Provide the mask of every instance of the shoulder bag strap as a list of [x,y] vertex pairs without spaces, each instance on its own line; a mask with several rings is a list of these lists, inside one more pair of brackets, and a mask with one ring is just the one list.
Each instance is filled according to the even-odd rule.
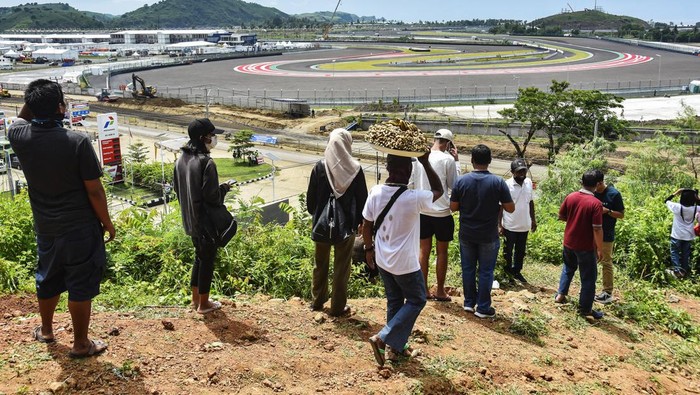
[[375,234],[383,222],[385,217],[390,209],[398,198],[403,192],[407,190],[407,186],[402,186],[395,192],[391,198],[374,223],[373,231],[373,235]]

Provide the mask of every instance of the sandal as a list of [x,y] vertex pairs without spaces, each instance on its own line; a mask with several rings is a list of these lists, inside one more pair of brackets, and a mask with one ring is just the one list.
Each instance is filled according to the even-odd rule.
[[51,343],[55,342],[55,338],[53,337],[47,337],[42,335],[41,331],[42,327],[41,326],[37,326],[33,331],[33,338],[38,341],[42,343]]
[[375,359],[380,366],[384,366],[385,360],[385,349],[380,346],[380,342],[383,346],[383,343],[378,335],[374,335],[368,339],[372,347]]
[[566,296],[561,294],[557,293],[554,298],[554,302],[558,304],[564,304],[568,303],[568,300]]
[[79,354],[73,352],[73,351],[69,352],[69,357],[76,359],[95,356],[100,354],[106,350],[109,344],[101,340],[91,340],[91,345],[87,352]]
[[401,359],[406,359],[413,358],[420,355],[420,350],[411,348],[408,343],[404,345],[403,349],[399,352],[394,351],[394,349],[389,346],[386,351],[386,359],[390,360],[393,362],[397,362]]
[[201,314],[205,314],[218,310],[222,308],[222,306],[221,302],[217,301],[213,301],[211,307],[201,310],[197,310],[197,313]]

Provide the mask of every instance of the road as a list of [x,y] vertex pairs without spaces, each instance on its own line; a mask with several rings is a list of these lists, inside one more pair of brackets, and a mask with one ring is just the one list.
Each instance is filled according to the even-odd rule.
[[[266,162],[273,163],[278,170],[275,177],[241,186],[237,197],[247,202],[258,196],[267,202],[285,199],[289,199],[293,205],[298,204],[298,195],[306,191],[308,178],[315,163],[323,157],[322,153],[275,148],[270,146],[257,146],[258,151],[265,157]],[[175,157],[174,153],[160,154],[161,150],[156,151],[156,143],[177,148],[186,141],[185,127],[180,131],[166,131],[129,125],[120,127],[122,151],[126,152],[130,144],[141,142],[149,149],[149,156],[154,161],[174,161]],[[369,188],[377,184],[377,169],[382,180],[386,178],[383,162],[383,154],[377,155],[381,163],[371,159],[361,159]],[[372,156],[377,152],[365,142],[354,142],[352,151],[357,155]],[[494,159],[490,170],[497,175],[508,175],[509,161]],[[212,152],[212,157],[229,158],[228,144],[223,140]],[[84,120],[83,125],[75,128],[79,131],[93,133],[96,129],[95,120]],[[546,168],[541,166],[533,166],[534,179],[541,179],[546,173]],[[463,169],[471,170],[469,154],[462,153],[460,160]],[[7,175],[0,175],[0,184],[7,190]],[[23,178],[21,171],[13,170],[13,176]],[[122,203],[114,202],[121,208]]]

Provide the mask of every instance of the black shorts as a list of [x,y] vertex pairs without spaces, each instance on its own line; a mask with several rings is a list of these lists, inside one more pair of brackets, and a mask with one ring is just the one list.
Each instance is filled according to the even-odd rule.
[[455,225],[453,216],[449,215],[445,217],[434,217],[421,214],[420,217],[420,239],[425,239],[432,238],[434,234],[437,241],[452,241],[454,237],[454,233]]
[[48,299],[68,290],[68,300],[80,302],[90,300],[99,294],[101,281],[105,270],[106,262],[105,246],[102,228],[98,222],[58,236],[49,236],[37,235],[38,266],[35,274],[37,295],[41,299]]

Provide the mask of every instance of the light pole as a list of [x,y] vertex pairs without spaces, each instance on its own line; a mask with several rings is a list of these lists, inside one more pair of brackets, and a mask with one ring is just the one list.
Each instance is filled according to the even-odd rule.
[[336,59],[333,59],[332,62],[332,78],[334,78],[335,70],[335,65]]
[[658,54],[654,55],[658,58],[658,86],[660,89],[661,77],[661,61],[662,55]]

